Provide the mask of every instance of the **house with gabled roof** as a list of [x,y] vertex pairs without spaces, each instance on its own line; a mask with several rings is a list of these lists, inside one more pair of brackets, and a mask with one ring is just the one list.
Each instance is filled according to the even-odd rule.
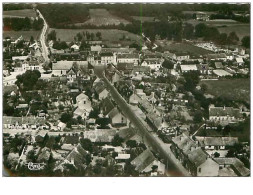
[[210,105],[209,108],[209,120],[215,122],[228,122],[226,123],[234,122],[238,122],[238,121],[242,120],[242,115],[240,111],[241,110],[236,108],[230,107],[215,107],[214,105]]
[[201,148],[197,143],[188,136],[184,134],[180,134],[182,135],[177,136],[172,139],[171,151],[173,152],[175,156],[182,164],[191,174],[193,176],[218,176],[219,166],[213,159],[211,159],[209,155],[204,151]]
[[126,125],[127,123],[127,118],[121,113],[117,107],[114,107],[108,114],[108,115],[112,122],[111,122],[113,126],[120,125]]
[[104,81],[101,81],[99,82],[94,85],[94,89],[98,96],[98,99],[101,100],[107,97],[109,93],[106,88],[103,82]]

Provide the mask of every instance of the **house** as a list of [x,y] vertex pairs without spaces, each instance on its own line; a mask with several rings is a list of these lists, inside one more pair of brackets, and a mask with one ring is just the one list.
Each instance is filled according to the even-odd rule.
[[88,55],[87,58],[88,63],[94,66],[101,64],[101,57],[97,55]]
[[67,169],[65,165],[73,165],[75,169],[86,168],[86,157],[88,154],[88,152],[82,148],[81,144],[78,144],[77,146],[73,148],[69,154],[67,155],[65,159],[56,164],[54,171],[59,170],[62,172]]
[[127,118],[121,113],[117,107],[113,108],[108,114],[108,115],[112,122],[111,122],[113,126],[120,125],[126,125],[127,123]]
[[219,77],[232,76],[232,74],[222,69],[215,69],[217,70],[213,70],[213,73]]
[[132,73],[134,65],[133,63],[118,63],[117,66],[117,70],[123,74],[124,75],[128,75],[128,76]]
[[236,58],[236,62],[238,66],[242,66],[244,63],[243,59],[240,57],[241,58]]
[[83,137],[86,138],[90,139],[91,141],[95,143],[99,143],[110,144],[115,135],[116,135],[117,131],[116,129],[99,129],[97,130],[90,131],[86,131],[83,133]]
[[118,162],[125,162],[130,159],[130,154],[127,154],[119,153],[118,156],[115,157],[115,160]]
[[[247,168],[245,166],[238,158],[214,158],[215,161],[219,164],[220,170],[224,170],[225,169],[230,168],[234,171],[229,171],[236,174],[236,175],[233,174],[232,176],[243,176],[243,177],[250,176],[250,170]],[[231,175],[232,174],[227,175],[227,174],[224,176],[231,176]],[[219,175],[222,176],[224,175]]]
[[92,110],[91,101],[90,101],[88,96],[83,93],[79,94],[76,98],[76,103],[78,108],[86,110],[88,112],[90,112]]
[[240,109],[235,108],[231,107],[215,107],[214,105],[210,105],[209,108],[209,120],[215,122],[236,122],[242,119],[242,114],[240,113]]
[[235,145],[237,142],[238,144],[238,138],[236,137],[206,137],[196,136],[195,138],[198,142],[200,146],[204,148],[206,150],[223,150],[227,149],[227,147]]
[[219,166],[214,160],[210,158],[208,154],[199,147],[195,142],[195,141],[183,133],[183,134],[177,136],[172,139],[171,151],[173,152],[175,156],[182,164],[191,174],[193,176],[218,176]]
[[138,156],[133,160],[132,159],[131,164],[136,168],[134,169],[140,173],[142,173],[145,169],[146,168],[155,161],[155,158],[152,152],[148,149],[147,149],[144,151]]
[[109,93],[106,88],[103,82],[101,81],[97,83],[96,83],[94,87],[94,89],[98,96],[98,99],[101,100],[107,97]]
[[192,64],[194,65],[180,65],[181,72],[184,73],[191,71],[198,71],[198,69],[196,65],[197,64]]
[[81,48],[77,45],[75,44],[71,46],[71,50],[72,49],[75,51],[79,51],[79,48]]
[[110,112],[112,111],[115,106],[114,105],[111,100],[107,97],[106,98],[102,100],[100,104],[101,110],[103,114],[103,115],[107,116],[109,113]]
[[66,128],[66,124],[62,122],[59,122],[57,126],[58,130],[62,131],[63,130]]
[[112,53],[112,52],[102,52],[104,53],[100,53],[101,60],[101,64],[103,65],[112,64],[116,65],[117,63],[116,56],[117,55]]
[[46,136],[48,132],[44,130],[40,130],[35,137],[35,141],[38,142],[43,142],[45,138],[45,136]]
[[157,175],[161,176],[165,174],[165,165],[156,159],[153,154],[149,149],[147,149],[144,151],[138,156],[133,160],[132,159],[131,164],[136,168],[134,169],[140,173],[148,173],[152,172],[152,170],[153,166],[157,166],[156,175]]
[[200,74],[205,75],[207,75],[211,73],[209,69],[209,65],[207,64],[197,64],[197,67],[200,73]]
[[191,57],[187,54],[183,53],[180,53],[176,54],[172,55],[174,54],[171,55],[170,53],[170,55],[172,58],[173,59],[180,62],[185,60],[189,60],[190,58]]
[[102,49],[103,48],[99,45],[97,45],[93,46],[93,45],[89,48],[91,48],[91,52],[100,53]]
[[215,62],[214,64],[216,69],[223,69],[224,67],[222,64],[222,62]]
[[129,98],[129,103],[133,105],[138,105],[140,100],[140,97],[135,93],[133,93]]
[[89,113],[84,109],[82,109],[78,107],[78,109],[77,107],[73,114],[73,118],[78,118],[79,116],[83,119],[87,118],[89,115]]
[[133,54],[118,54],[117,57],[117,63],[133,63],[134,65],[138,65],[139,61],[139,55],[137,54],[131,53]]
[[67,72],[71,69],[73,65],[73,61],[59,61],[57,62],[52,64],[52,75],[59,76],[67,75]]
[[203,21],[208,21],[210,16],[210,15],[205,12],[197,12],[196,15],[196,20]]
[[226,54],[222,53],[218,53],[220,54],[209,54],[207,55],[207,59],[210,61],[226,61],[227,59]]
[[12,56],[12,61],[21,61],[21,62],[25,61],[30,57],[28,56]]
[[3,116],[3,128],[6,129],[34,129],[41,128],[41,129],[46,126],[45,125],[46,122],[45,118],[39,117],[17,117]]
[[146,59],[142,62],[141,66],[145,66],[150,67],[151,70],[159,70],[161,68],[162,62],[160,59],[156,60],[150,59]]

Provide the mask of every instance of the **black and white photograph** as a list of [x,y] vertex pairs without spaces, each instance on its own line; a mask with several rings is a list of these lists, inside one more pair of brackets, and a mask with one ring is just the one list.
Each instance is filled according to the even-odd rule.
[[250,2],[193,2],[162,2],[137,2],[130,3],[82,2],[2,2],[2,177],[174,177],[223,177],[251,177],[250,102],[250,32],[251,6]]

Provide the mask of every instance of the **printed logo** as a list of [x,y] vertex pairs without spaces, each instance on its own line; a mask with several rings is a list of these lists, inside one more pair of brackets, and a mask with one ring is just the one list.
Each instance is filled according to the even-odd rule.
[[44,169],[44,165],[46,164],[42,163],[34,163],[30,162],[25,165],[29,168],[27,169],[34,171]]

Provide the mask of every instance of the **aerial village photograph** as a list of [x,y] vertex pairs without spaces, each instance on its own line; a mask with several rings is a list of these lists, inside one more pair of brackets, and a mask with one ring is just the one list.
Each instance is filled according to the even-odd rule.
[[250,3],[152,3],[56,3],[36,2],[34,3],[2,3],[2,154],[2,177],[250,177],[250,8]]

